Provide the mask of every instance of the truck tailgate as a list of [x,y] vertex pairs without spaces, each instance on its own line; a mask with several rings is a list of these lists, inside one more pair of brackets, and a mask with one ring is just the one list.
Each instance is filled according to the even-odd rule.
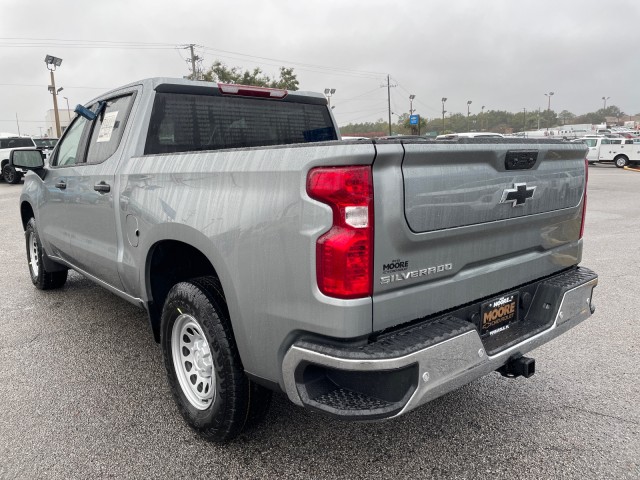
[[402,142],[377,143],[377,158],[374,164],[375,230],[373,331],[377,331],[514,289],[518,286],[577,264],[581,256],[580,230],[585,182],[585,149],[583,145],[549,141],[535,141],[483,139],[457,142]]

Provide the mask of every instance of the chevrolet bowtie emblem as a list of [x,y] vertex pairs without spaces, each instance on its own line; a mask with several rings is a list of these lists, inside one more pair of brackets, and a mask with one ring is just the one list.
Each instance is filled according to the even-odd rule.
[[527,187],[526,183],[514,183],[513,188],[508,188],[504,190],[500,203],[505,203],[512,202],[512,207],[520,206],[524,205],[527,199],[533,198],[536,188],[535,186]]

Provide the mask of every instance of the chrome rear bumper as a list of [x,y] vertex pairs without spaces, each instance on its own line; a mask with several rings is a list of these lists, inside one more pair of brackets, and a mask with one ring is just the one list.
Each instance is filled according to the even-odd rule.
[[[430,323],[420,327],[421,343],[427,347],[411,351],[405,347],[401,355],[393,355],[400,351],[396,345],[388,349],[383,345],[376,349],[358,347],[340,348],[304,341],[295,342],[288,350],[284,358],[282,369],[286,393],[292,402],[342,418],[359,420],[389,418],[401,415],[448,392],[458,388],[505,365],[509,360],[516,358],[549,341],[590,317],[593,312],[592,293],[598,281],[597,274],[583,268],[572,271],[570,278],[564,273],[543,281],[548,296],[549,288],[559,288],[554,305],[545,302],[532,302],[532,308],[553,309],[552,323],[541,331],[492,355],[488,354],[477,329],[470,322],[449,316],[438,324],[439,331],[430,338],[424,337]],[[391,392],[396,386],[405,391]],[[442,332],[450,328],[451,335]],[[403,337],[412,337],[410,332]]]

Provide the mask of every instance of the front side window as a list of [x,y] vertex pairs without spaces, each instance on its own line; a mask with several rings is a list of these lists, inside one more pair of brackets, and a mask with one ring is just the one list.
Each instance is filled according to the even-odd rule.
[[85,118],[78,116],[68,129],[65,135],[60,142],[56,155],[56,158],[53,160],[52,165],[59,166],[66,166],[73,165],[81,161],[82,152],[80,146],[84,130],[88,122]]
[[597,140],[595,139],[586,139],[585,142],[588,147],[595,147],[597,143]]
[[128,95],[108,100],[95,122],[89,143],[86,163],[101,163],[114,154],[121,140],[127,117],[129,112],[133,97],[132,95]]

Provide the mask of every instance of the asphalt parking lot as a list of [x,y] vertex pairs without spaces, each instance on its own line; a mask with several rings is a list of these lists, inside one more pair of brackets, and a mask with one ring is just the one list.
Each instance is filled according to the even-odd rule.
[[206,443],[182,421],[167,387],[159,346],[154,342],[144,313],[73,272],[62,291],[38,292],[29,281],[18,209],[19,187],[0,183],[0,312],[0,478],[150,478],[186,476],[200,478],[640,478],[640,306],[637,299],[640,276],[640,173],[599,165],[590,168],[588,207],[583,263],[600,274],[600,283],[595,292],[596,313],[590,320],[529,355],[536,358],[536,375],[530,379],[507,380],[495,373],[451,393],[399,419],[382,423],[350,424],[328,419],[292,405],[282,396],[277,396],[265,424],[225,447]]

